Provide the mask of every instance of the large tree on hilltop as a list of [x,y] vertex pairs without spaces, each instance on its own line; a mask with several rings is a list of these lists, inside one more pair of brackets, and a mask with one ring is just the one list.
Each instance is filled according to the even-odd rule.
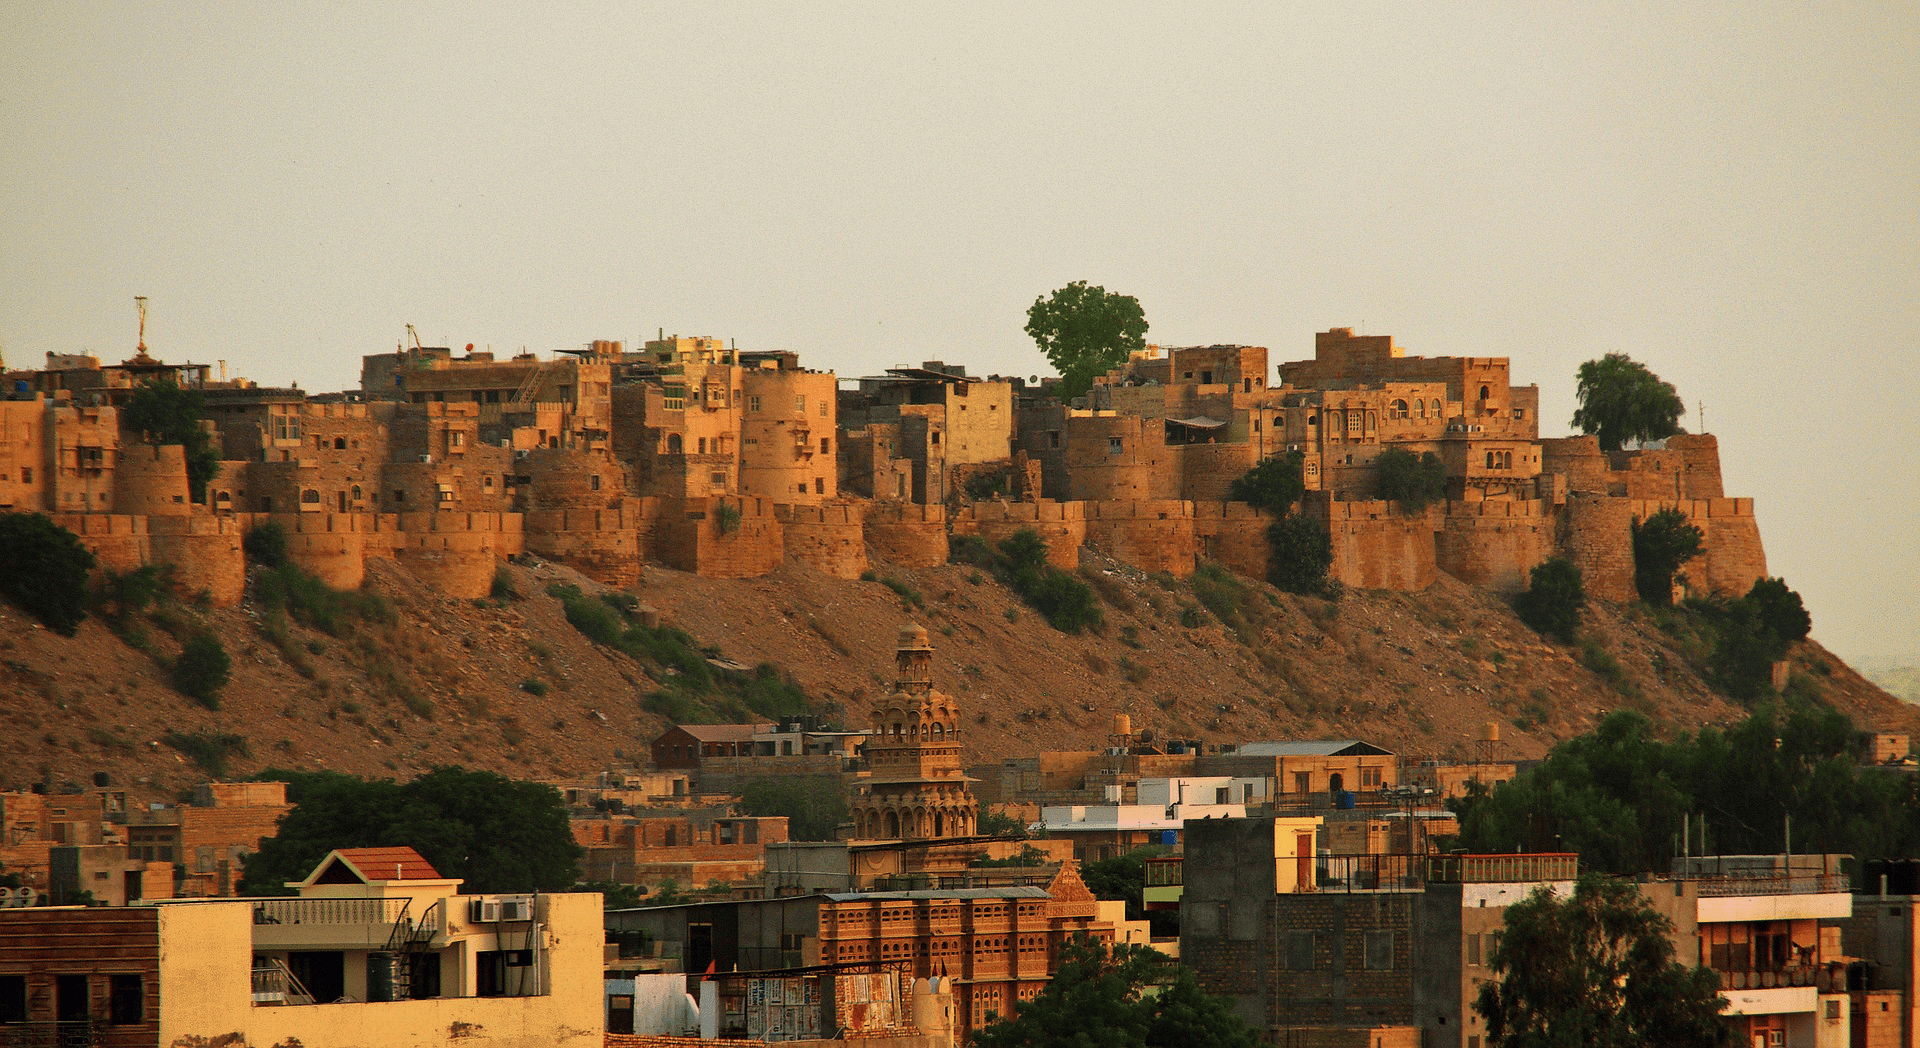
[[207,486],[219,471],[219,454],[212,446],[211,438],[201,424],[204,413],[204,397],[198,389],[185,389],[170,381],[154,380],[143,384],[134,393],[123,413],[122,422],[125,429],[140,434],[153,444],[178,444],[183,446],[191,499],[197,503],[205,503]]
[[1095,378],[1125,364],[1131,352],[1143,348],[1148,324],[1139,301],[1131,296],[1107,293],[1104,288],[1077,281],[1037,299],[1029,309],[1026,330],[1062,376],[1056,392],[1062,402],[1067,404],[1090,389]]
[[1597,360],[1587,361],[1578,368],[1576,393],[1578,405],[1571,424],[1585,433],[1597,435],[1601,450],[1618,451],[1626,441],[1660,440],[1680,432],[1678,420],[1684,413],[1684,405],[1675,388],[1624,353],[1610,353]]

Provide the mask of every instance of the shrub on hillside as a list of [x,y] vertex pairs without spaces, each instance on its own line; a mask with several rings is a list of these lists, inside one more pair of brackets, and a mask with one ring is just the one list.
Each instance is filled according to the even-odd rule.
[[73,533],[55,523],[48,515],[38,513],[0,513],[0,595],[56,632],[71,637],[85,617],[88,603],[87,577],[96,560]]
[[1514,603],[1516,612],[1523,622],[1538,633],[1554,637],[1566,643],[1572,643],[1578,626],[1579,613],[1585,602],[1582,574],[1579,568],[1562,558],[1553,558],[1533,568],[1530,573],[1528,590],[1516,597]]
[[1302,514],[1290,514],[1269,526],[1267,533],[1269,548],[1268,580],[1278,588],[1300,594],[1325,595],[1333,591],[1326,574],[1332,563],[1331,540],[1327,527]]
[[230,680],[231,661],[220,641],[211,634],[202,633],[186,642],[180,655],[175,661],[172,674],[175,687],[182,693],[194,698],[210,709],[219,709],[219,693]]
[[288,542],[284,528],[277,523],[269,522],[249,529],[243,537],[243,553],[247,561],[261,567],[275,569],[282,567],[288,562]]

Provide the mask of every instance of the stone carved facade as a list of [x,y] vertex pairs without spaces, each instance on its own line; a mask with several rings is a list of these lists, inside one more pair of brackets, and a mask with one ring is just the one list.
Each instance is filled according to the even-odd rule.
[[931,646],[925,628],[911,625],[901,629],[897,654],[898,676],[894,689],[872,714],[871,729],[864,750],[872,774],[852,804],[856,839],[921,840],[966,837],[973,834],[979,812],[961,763],[960,719],[955,699],[933,688]]

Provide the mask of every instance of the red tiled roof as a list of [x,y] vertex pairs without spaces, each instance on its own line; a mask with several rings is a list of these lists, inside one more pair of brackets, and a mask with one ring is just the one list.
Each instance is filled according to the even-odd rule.
[[335,854],[346,861],[365,878],[370,881],[403,880],[439,880],[445,878],[411,847],[338,849]]

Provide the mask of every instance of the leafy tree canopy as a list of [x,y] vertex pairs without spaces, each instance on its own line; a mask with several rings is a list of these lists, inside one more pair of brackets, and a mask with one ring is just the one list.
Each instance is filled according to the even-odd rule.
[[480,894],[565,890],[578,879],[581,848],[574,842],[560,794],[551,786],[509,779],[494,773],[449,767],[437,769],[406,783],[360,778],[331,772],[262,771],[255,779],[287,782],[292,810],[282,817],[275,836],[263,841],[259,851],[246,857],[243,890],[250,895],[283,895],[285,882],[302,880],[329,851],[337,848],[411,846],[445,876],[465,879],[463,893]]
[[1762,578],[1755,582],[1744,599],[1753,608],[1760,623],[1772,633],[1779,646],[1775,657],[1785,654],[1787,647],[1803,639],[1809,634],[1811,626],[1810,614],[1806,611],[1800,595],[1779,578]]
[[144,435],[150,443],[183,445],[191,499],[197,503],[205,503],[207,486],[219,470],[219,453],[213,448],[211,438],[201,425],[204,414],[204,396],[198,389],[184,389],[170,381],[153,380],[145,383],[135,391],[124,411],[122,422],[126,429]]
[[1643,602],[1656,607],[1671,607],[1673,579],[1680,566],[1697,555],[1702,547],[1703,533],[1678,510],[1670,507],[1658,511],[1644,520],[1631,522],[1632,547],[1635,559],[1635,586]]
[[1578,370],[1576,393],[1578,404],[1571,424],[1585,433],[1597,435],[1602,450],[1619,450],[1627,440],[1646,441],[1663,439],[1679,432],[1678,420],[1684,413],[1684,405],[1674,386],[1659,379],[1649,369],[1621,353],[1610,353],[1600,359],[1583,363]]
[[1426,452],[1417,456],[1411,452],[1397,448],[1390,448],[1380,453],[1375,460],[1380,495],[1382,499],[1398,502],[1405,513],[1418,513],[1431,503],[1446,498],[1446,476],[1444,464],[1434,452]]
[[88,604],[87,577],[96,560],[75,535],[42,513],[0,513],[0,595],[56,632],[71,638],[85,617]]
[[1863,857],[1910,855],[1920,846],[1920,795],[1911,779],[1861,771],[1859,760],[1865,741],[1845,714],[1827,707],[1805,706],[1783,712],[1765,701],[1742,723],[1725,731],[1710,727],[1665,743],[1654,737],[1652,722],[1635,711],[1615,711],[1594,732],[1559,743],[1540,765],[1499,786],[1450,803],[1461,817],[1460,845],[1473,852],[1578,850],[1587,867],[1622,875],[1669,868],[1685,824],[1691,832],[1693,854],[1777,854],[1785,848],[1783,816],[1792,816],[1795,847],[1811,853],[1848,853]]
[[[1120,944],[1110,951],[1083,934],[1063,945],[1061,966],[1039,995],[1017,1004],[1014,1016],[977,1029],[970,1043],[977,1048],[1042,1048],[1055,1045],[1094,1048],[1187,1048],[1201,1044],[1218,1048],[1250,1048],[1259,1043],[1257,1035],[1220,1000],[1203,992],[1190,968],[1176,964],[1148,947]],[[1158,985],[1158,994],[1145,991]]]
[[1711,970],[1678,964],[1669,935],[1671,923],[1647,904],[1633,884],[1589,873],[1581,878],[1569,899],[1559,899],[1546,885],[1506,910],[1505,927],[1490,960],[1496,979],[1483,983],[1474,1006],[1485,1021],[1491,1048],[1733,1048],[1733,1028],[1722,1015],[1728,1003],[1719,996],[1717,977]]
[[1233,481],[1229,496],[1232,501],[1242,502],[1283,515],[1304,495],[1305,487],[1302,471],[1304,456],[1301,451],[1290,451],[1283,454],[1263,459],[1244,475]]
[[1552,558],[1530,570],[1529,588],[1515,599],[1515,611],[1524,623],[1541,634],[1554,637],[1566,643],[1573,643],[1578,625],[1579,613],[1586,601],[1581,570],[1563,558]]
[[1332,562],[1331,537],[1326,527],[1313,519],[1297,513],[1287,516],[1269,526],[1267,534],[1269,545],[1268,580],[1277,587],[1295,593],[1323,595],[1330,591],[1327,574]]
[[1131,296],[1107,293],[1104,288],[1077,281],[1037,299],[1029,309],[1026,330],[1062,376],[1055,392],[1065,404],[1089,390],[1095,378],[1125,364],[1131,352],[1142,349],[1148,325],[1139,301]]
[[180,692],[196,699],[211,709],[219,709],[219,693],[230,680],[231,661],[223,646],[216,636],[202,632],[186,642],[173,667],[173,679],[175,686]]
[[755,778],[741,789],[741,808],[746,814],[756,816],[786,816],[789,820],[788,832],[790,839],[798,841],[833,841],[837,828],[848,819],[847,791],[836,776],[783,776]]

